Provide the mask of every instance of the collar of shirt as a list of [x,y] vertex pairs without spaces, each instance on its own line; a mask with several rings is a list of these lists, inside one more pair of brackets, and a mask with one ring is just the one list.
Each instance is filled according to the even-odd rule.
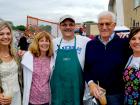
[[113,33],[109,38],[108,42],[104,42],[101,38],[101,37],[99,34],[98,38],[104,45],[108,45],[106,44],[109,43],[114,37],[115,33]]

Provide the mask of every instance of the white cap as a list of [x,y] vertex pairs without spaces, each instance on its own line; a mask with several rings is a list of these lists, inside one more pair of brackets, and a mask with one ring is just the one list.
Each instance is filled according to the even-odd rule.
[[70,19],[74,22],[75,22],[74,18],[70,15],[65,15],[61,17],[59,21],[59,24],[63,22],[64,20],[69,19]]

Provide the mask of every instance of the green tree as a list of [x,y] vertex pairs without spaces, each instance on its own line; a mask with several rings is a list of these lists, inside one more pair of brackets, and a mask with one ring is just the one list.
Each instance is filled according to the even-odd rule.
[[51,29],[52,29],[50,25],[43,25],[39,26],[41,29],[47,31],[51,33]]
[[27,28],[23,25],[18,25],[20,26],[15,26],[15,30],[25,31],[26,29]]

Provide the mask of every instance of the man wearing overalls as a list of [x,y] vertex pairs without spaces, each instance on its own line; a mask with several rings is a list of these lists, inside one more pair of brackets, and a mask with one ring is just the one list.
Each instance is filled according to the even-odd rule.
[[83,101],[82,103],[85,83],[83,77],[83,70],[85,54],[85,50],[87,42],[91,39],[88,38],[80,35],[76,35],[74,34],[75,26],[75,21],[72,16],[68,15],[64,15],[66,16],[61,17],[59,21],[59,25],[62,35],[62,37],[54,39],[53,41],[54,43],[54,67],[53,72],[51,78],[51,95],[52,93],[51,101],[51,105],[83,105]]

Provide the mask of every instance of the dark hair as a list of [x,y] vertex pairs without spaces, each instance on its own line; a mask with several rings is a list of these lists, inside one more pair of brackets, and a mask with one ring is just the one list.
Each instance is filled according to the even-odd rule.
[[135,36],[139,31],[140,33],[140,27],[136,27],[136,28],[131,29],[129,36],[129,42],[133,36]]

